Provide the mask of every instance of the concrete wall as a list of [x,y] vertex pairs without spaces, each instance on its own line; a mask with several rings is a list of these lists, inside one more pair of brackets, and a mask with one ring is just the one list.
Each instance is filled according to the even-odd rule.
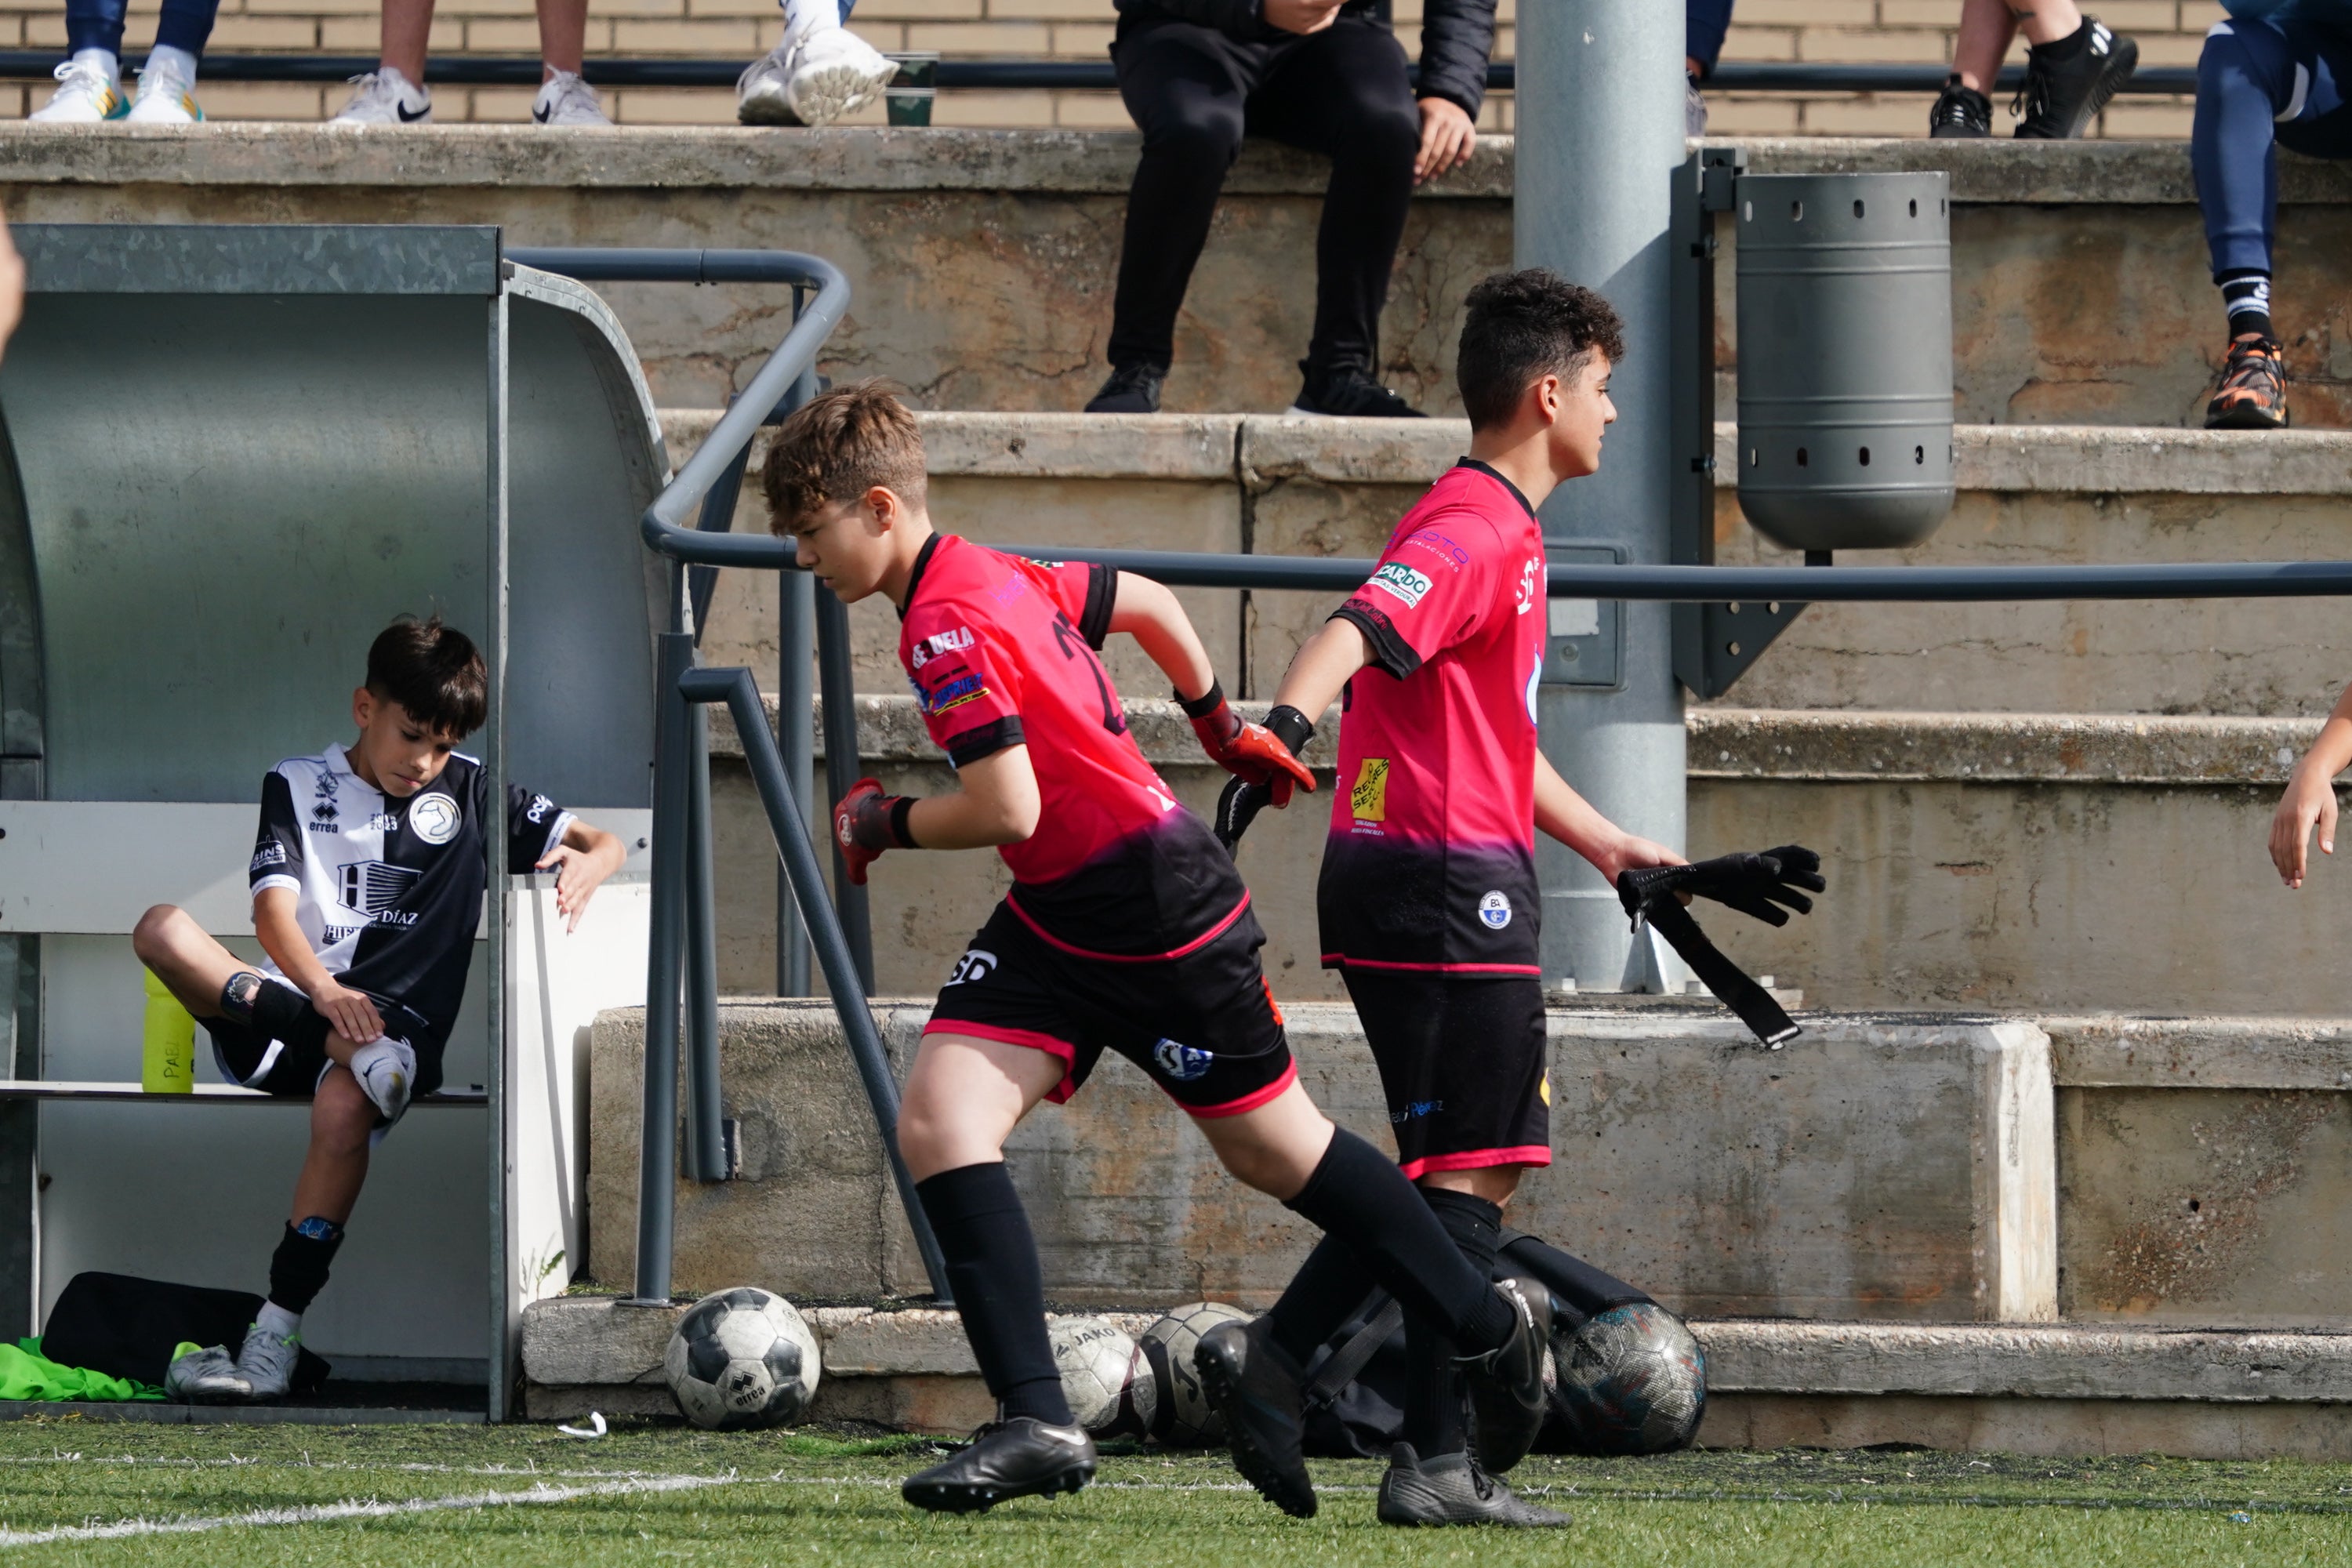
[[[1554,1165],[1531,1176],[1514,1209],[1516,1223],[1644,1286],[1685,1312],[1909,1321],[2042,1321],[2056,1315],[2048,1040],[2030,1024],[1814,1016],[1798,1048],[1766,1053],[1712,1006],[1556,1010],[1551,1017]],[[679,1187],[676,1286],[693,1292],[740,1280],[751,1268],[772,1288],[814,1300],[920,1291],[924,1282],[900,1233],[836,1022],[821,1004],[726,1005],[722,1027],[726,1111],[744,1121],[745,1172],[736,1183]],[[1238,1187],[1139,1070],[1110,1058],[1069,1106],[1033,1116],[1007,1151],[1039,1238],[1050,1299],[1074,1304],[1148,1305],[1207,1296],[1265,1304],[1283,1287],[1315,1233],[1272,1201]],[[641,1016],[616,1011],[601,1018],[593,1043],[592,1270],[600,1280],[627,1281],[634,1268],[637,1089],[643,1068]],[[1389,1148],[1377,1079],[1347,1006],[1292,1005],[1288,1029],[1310,1094],[1338,1120]],[[887,1006],[887,1037],[902,1075],[928,1006]]]
[[[0,126],[0,195],[12,217],[46,220],[481,222],[506,224],[512,243],[781,247],[815,251],[845,268],[858,296],[824,367],[832,375],[892,375],[928,407],[1076,410],[1100,383],[1116,251],[1137,142],[1113,132],[661,131],[554,137],[534,128],[420,127],[397,137],[352,138],[302,126],[215,126],[185,135],[84,135],[46,126]],[[1757,173],[1937,167],[1954,174],[1956,377],[1963,421],[2179,424],[2195,419],[2222,341],[2183,145],[2150,142],[2018,143],[2005,139],[1966,142],[1759,140],[1748,143]],[[1309,157],[1253,144],[1236,165],[1180,325],[1170,408],[1276,411],[1288,405],[1312,317],[1311,253],[1326,171]],[[1463,295],[1478,276],[1509,262],[1512,145],[1486,138],[1470,166],[1423,187],[1414,200],[1382,329],[1381,377],[1435,413],[1454,411],[1450,371]],[[2341,167],[2284,157],[2278,300],[2299,426],[2341,424],[2348,368],[2331,346],[2347,336],[2333,279],[2349,185]],[[776,289],[616,287],[607,290],[646,359],[656,397],[673,406],[718,406],[782,333]],[[1720,268],[1725,366],[1736,344],[1729,265]]]

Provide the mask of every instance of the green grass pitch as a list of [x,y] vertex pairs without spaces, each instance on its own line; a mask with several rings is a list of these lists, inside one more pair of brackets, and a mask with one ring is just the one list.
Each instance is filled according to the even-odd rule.
[[1221,1456],[1135,1451],[1108,1455],[1098,1484],[1073,1500],[1017,1502],[970,1520],[921,1517],[898,1503],[895,1482],[937,1450],[902,1438],[863,1442],[802,1434],[705,1435],[671,1427],[625,1426],[599,1440],[569,1439],[548,1427],[168,1427],[72,1419],[0,1424],[0,1568],[9,1563],[387,1564],[599,1565],[619,1562],[779,1565],[920,1563],[1023,1565],[1105,1563],[1281,1568],[1292,1563],[1673,1564],[1679,1568],[1929,1564],[2352,1564],[2352,1467],[2137,1459],[2050,1460],[1922,1453],[1694,1453],[1644,1460],[1532,1459],[1513,1478],[1523,1489],[1574,1513],[1571,1530],[1547,1537],[1384,1530],[1372,1518],[1376,1465],[1318,1463],[1324,1507],[1315,1521],[1286,1521],[1239,1485]]

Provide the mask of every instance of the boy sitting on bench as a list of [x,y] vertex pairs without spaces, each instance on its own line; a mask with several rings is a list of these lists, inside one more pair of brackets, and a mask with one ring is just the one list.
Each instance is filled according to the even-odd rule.
[[[488,879],[487,832],[494,821],[485,765],[454,747],[486,721],[487,669],[470,639],[439,621],[402,617],[376,637],[352,705],[357,742],[279,763],[263,780],[259,831],[249,869],[255,930],[268,959],[257,973],[174,906],[151,908],[132,932],[136,955],[208,1030],[223,1078],[274,1095],[311,1100],[310,1137],[287,1226],[272,1260],[268,1298],[235,1358],[224,1347],[183,1346],[165,1376],[171,1397],[214,1404],[283,1397],[296,1364],[301,1315],[322,1287],[368,1170],[371,1150],[416,1096],[439,1088],[443,1050],[461,1004]],[[623,863],[622,843],[521,786],[509,784],[504,812],[509,866],[555,872],[558,908],[573,930],[595,889]]]

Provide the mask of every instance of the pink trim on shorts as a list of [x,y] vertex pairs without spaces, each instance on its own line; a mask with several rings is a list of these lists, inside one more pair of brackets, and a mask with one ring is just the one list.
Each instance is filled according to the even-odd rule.
[[1066,1068],[1061,1082],[1045,1097],[1050,1103],[1065,1104],[1076,1091],[1076,1086],[1066,1069],[1075,1061],[1076,1046],[1038,1031],[952,1018],[934,1018],[927,1023],[922,1032],[925,1037],[933,1034],[957,1035],[1039,1050],[1061,1058]]
[[1244,1114],[1259,1108],[1283,1093],[1297,1078],[1296,1059],[1286,1064],[1284,1073],[1274,1082],[1237,1100],[1206,1107],[1185,1105],[1179,1101],[1179,1106],[1196,1120],[1220,1119]]
[[1400,1170],[1410,1180],[1418,1180],[1422,1175],[1436,1172],[1477,1169],[1506,1165],[1549,1166],[1552,1162],[1552,1153],[1549,1146],[1538,1145],[1500,1148],[1439,1154],[1401,1164]]
[[1226,932],[1250,907],[1247,893],[1226,916],[1195,939],[1166,952],[1148,954],[1112,954],[1087,950],[1062,941],[1046,932],[1021,906],[1009,890],[1003,901],[1038,939],[1059,951],[1092,961],[1117,963],[1143,963],[1169,962],[1183,958],[1202,948]]
[[1422,973],[1541,976],[1540,966],[1489,963],[1421,963],[1365,960],[1339,953],[1323,953],[1319,961],[1324,967]]

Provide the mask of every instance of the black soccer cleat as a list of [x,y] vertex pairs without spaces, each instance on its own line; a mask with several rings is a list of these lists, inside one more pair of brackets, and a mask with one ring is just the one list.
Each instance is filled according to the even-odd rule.
[[982,1512],[1013,1498],[1076,1493],[1095,1476],[1097,1454],[1092,1438],[1078,1425],[1055,1426],[1026,1415],[984,1424],[966,1446],[942,1462],[908,1478],[901,1486],[903,1500],[920,1510],[955,1513]]
[[1141,362],[1117,367],[1083,411],[1091,414],[1154,414],[1160,411],[1162,390],[1168,368]]
[[1988,95],[1965,86],[1957,73],[1948,77],[1930,116],[1930,139],[1979,139],[1991,136],[1992,106]]
[[2082,41],[2070,58],[2057,59],[2052,55],[2060,43],[2029,47],[2025,79],[2011,108],[2023,116],[2013,135],[2019,139],[2079,139],[2094,118],[2136,71],[2139,54],[2133,39],[2116,35],[2095,18],[2085,17],[2076,37]]
[[1410,1444],[1398,1443],[1392,1450],[1391,1465],[1378,1488],[1377,1516],[1383,1524],[1402,1526],[1487,1525],[1517,1528],[1564,1528],[1571,1522],[1569,1515],[1538,1506],[1517,1498],[1504,1483],[1485,1473],[1467,1455],[1441,1456],[1422,1461]]
[[1496,1281],[1494,1288],[1511,1306],[1515,1322],[1513,1333],[1499,1349],[1472,1362],[1468,1384],[1479,1463],[1491,1475],[1506,1474],[1524,1458],[1539,1435],[1548,1409],[1542,1372],[1550,1339],[1551,1294],[1539,1283],[1520,1277]]
[[1270,1325],[1260,1321],[1220,1324],[1199,1341],[1194,1365],[1209,1405],[1223,1418],[1234,1467],[1266,1499],[1295,1518],[1312,1518],[1318,1506],[1303,1455],[1302,1373],[1286,1353],[1272,1341]]
[[1297,398],[1287,413],[1294,415],[1317,415],[1350,417],[1389,417],[1424,418],[1425,415],[1395,392],[1372,381],[1364,371],[1348,366],[1318,376],[1309,372]]

